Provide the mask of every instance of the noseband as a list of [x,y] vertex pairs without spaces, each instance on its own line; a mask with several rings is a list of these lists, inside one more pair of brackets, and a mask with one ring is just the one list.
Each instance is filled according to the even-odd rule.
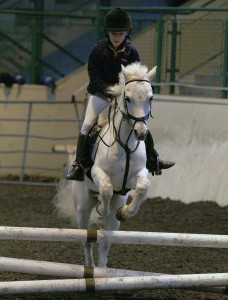
[[[145,123],[149,118],[151,114],[151,110],[150,108],[150,112],[146,115],[142,117],[136,117],[132,115],[128,112],[128,108],[125,95],[125,90],[124,92],[124,106],[127,112],[126,117],[129,119],[131,119],[135,121],[135,122],[139,122],[141,121]],[[131,79],[133,80],[126,81],[125,86],[130,83],[133,82],[146,82],[150,84],[151,84],[149,80],[145,79]]]

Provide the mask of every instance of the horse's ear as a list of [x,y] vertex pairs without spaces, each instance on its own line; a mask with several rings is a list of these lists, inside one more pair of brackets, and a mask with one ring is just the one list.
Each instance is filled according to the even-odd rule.
[[156,72],[157,66],[156,66],[146,74],[146,78],[151,82],[155,76],[156,74]]
[[121,69],[124,73],[125,69],[124,65],[122,65],[121,63]]

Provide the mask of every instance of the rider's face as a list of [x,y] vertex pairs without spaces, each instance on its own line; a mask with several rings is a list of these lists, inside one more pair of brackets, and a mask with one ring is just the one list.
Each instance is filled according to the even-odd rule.
[[108,32],[108,35],[111,42],[114,48],[118,48],[121,43],[123,42],[127,34],[126,30],[125,32]]

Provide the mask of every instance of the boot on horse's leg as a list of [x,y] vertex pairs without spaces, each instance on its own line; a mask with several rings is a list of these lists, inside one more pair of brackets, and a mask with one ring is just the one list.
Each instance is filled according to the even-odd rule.
[[85,147],[86,143],[85,144],[86,135],[80,134],[78,138],[76,153],[76,157],[75,160],[67,172],[65,176],[65,179],[70,180],[84,181],[84,172],[83,163],[86,159],[86,151]]
[[159,155],[157,151],[154,148],[154,143],[153,138],[150,132],[148,131],[145,142],[147,158],[147,161],[146,166],[148,170],[153,176],[155,172],[156,175],[161,175],[162,173],[162,169],[167,169],[175,165],[175,162],[171,161],[164,161],[160,159],[159,160]]

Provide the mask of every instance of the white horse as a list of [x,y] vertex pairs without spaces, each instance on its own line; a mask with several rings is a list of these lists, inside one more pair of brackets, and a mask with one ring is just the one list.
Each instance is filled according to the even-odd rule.
[[[70,191],[70,196],[73,200],[78,226],[82,229],[90,229],[93,224],[99,225],[101,229],[110,230],[118,230],[120,225],[120,221],[136,215],[142,202],[146,199],[148,188],[150,183],[147,177],[148,173],[146,166],[146,153],[144,141],[148,131],[147,122],[151,114],[151,104],[153,97],[151,82],[156,73],[156,67],[149,71],[147,67],[137,62],[122,68],[120,75],[120,83],[111,88],[109,92],[116,98],[116,104],[111,117],[105,126],[103,126],[98,138],[99,142],[94,155],[94,163],[91,170],[91,174],[92,180],[86,176],[85,182],[73,181],[68,181],[65,190]],[[98,244],[98,267],[106,267],[108,253],[110,246],[110,242],[106,241]],[[93,243],[89,242],[84,244],[85,260],[85,265],[90,266],[94,266],[93,253],[92,249]],[[56,206],[67,214],[67,207],[66,193],[63,189],[57,196]],[[68,210],[72,215],[72,206]],[[131,201],[127,203],[128,196]]]

